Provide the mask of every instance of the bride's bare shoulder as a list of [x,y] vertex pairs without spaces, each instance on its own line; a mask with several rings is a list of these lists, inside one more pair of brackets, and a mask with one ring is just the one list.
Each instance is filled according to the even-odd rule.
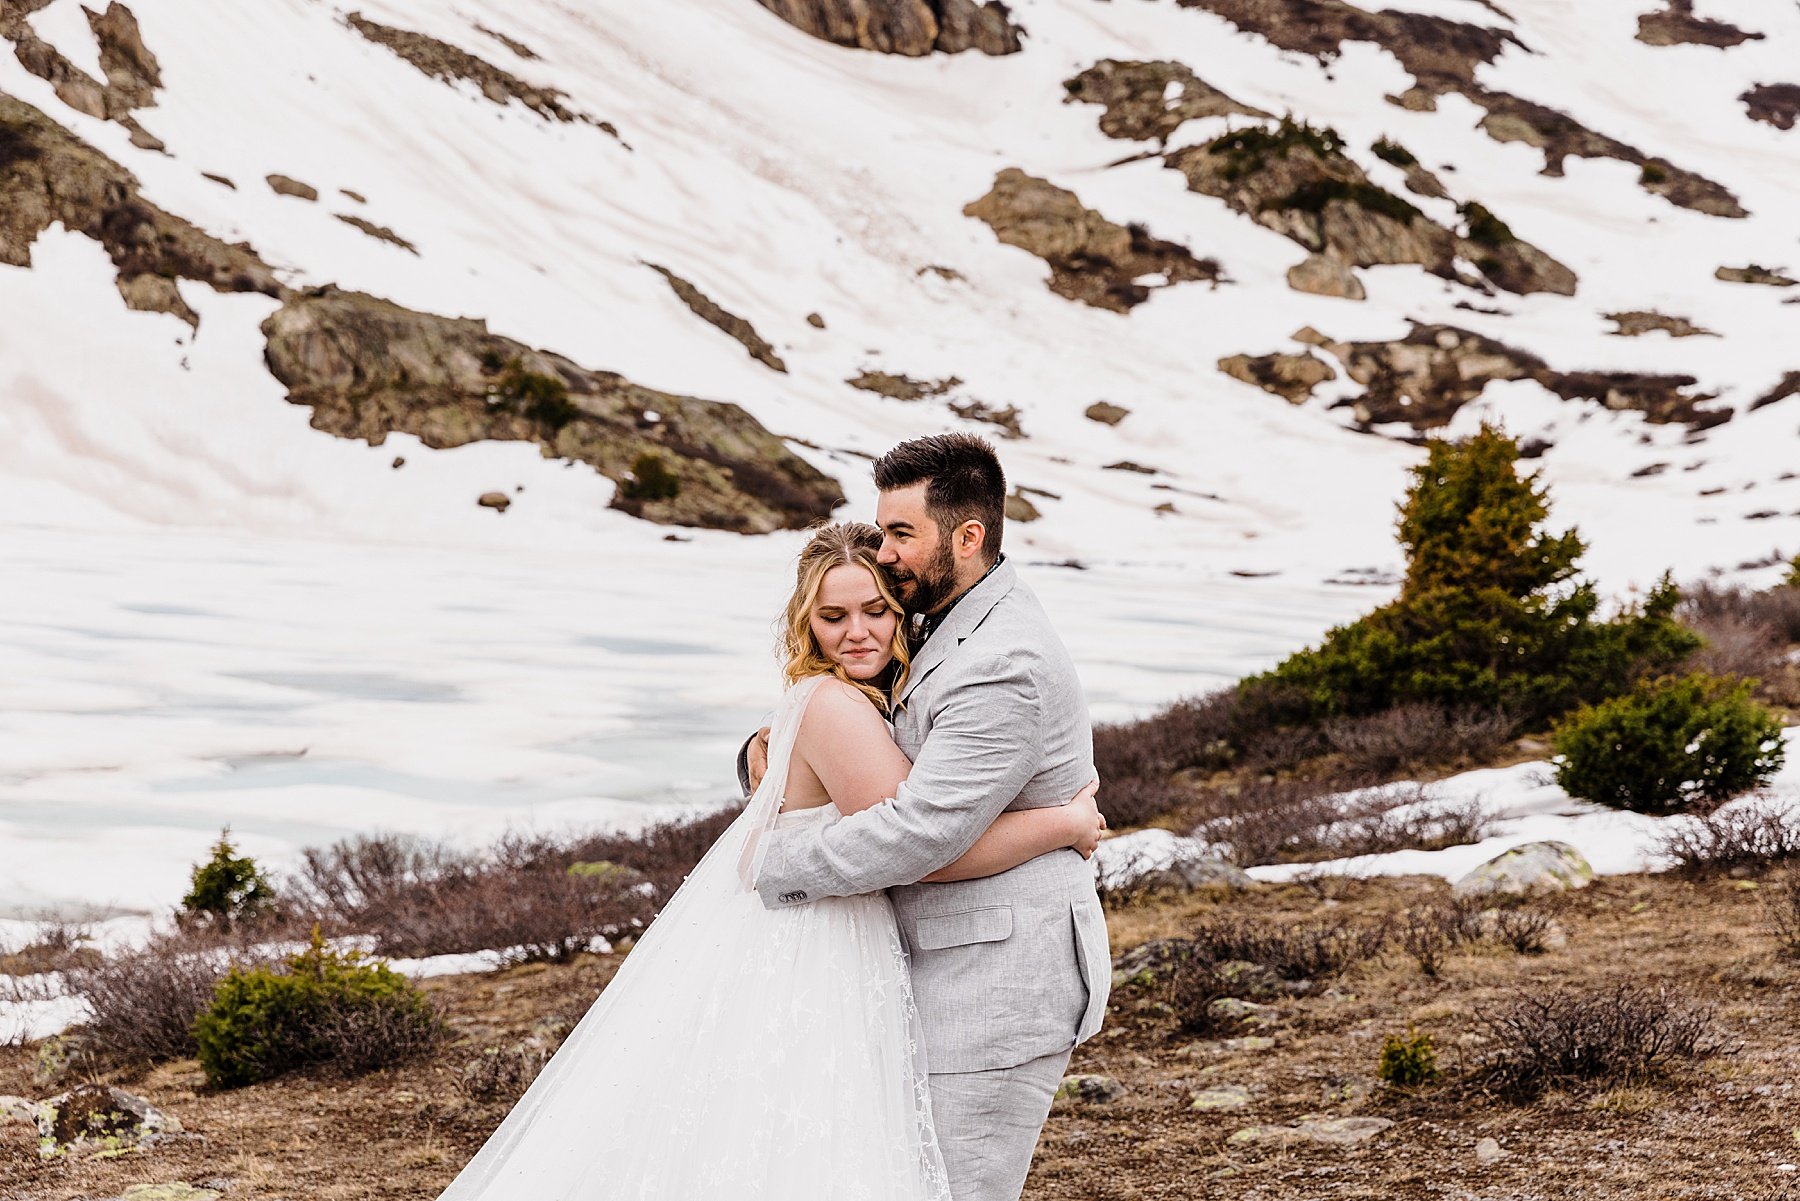
[[885,720],[872,699],[861,690],[835,677],[826,677],[819,684],[808,705],[802,721],[801,737],[843,734],[885,725]]

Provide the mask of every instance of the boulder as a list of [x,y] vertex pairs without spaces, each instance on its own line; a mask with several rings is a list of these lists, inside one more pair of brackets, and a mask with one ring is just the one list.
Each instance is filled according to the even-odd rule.
[[1283,1145],[1304,1142],[1336,1146],[1350,1146],[1368,1141],[1395,1124],[1391,1119],[1368,1117],[1306,1119],[1294,1125],[1249,1126],[1234,1133],[1227,1141],[1233,1145],[1258,1143]]
[[79,1152],[118,1152],[147,1148],[182,1130],[179,1120],[140,1097],[110,1086],[88,1083],[39,1103],[35,1117],[40,1140],[40,1153],[47,1158]]
[[1768,268],[1755,264],[1751,264],[1741,267],[1731,267],[1721,266],[1715,272],[1715,278],[1727,282],[1735,282],[1784,288],[1796,286],[1800,282],[1791,277],[1784,270]]
[[1300,292],[1359,301],[1366,298],[1366,290],[1349,265],[1327,255],[1313,254],[1288,270],[1286,278],[1290,288]]
[[1011,22],[1007,6],[997,0],[819,0],[757,0],[765,8],[808,34],[836,44],[890,54],[917,57],[937,52],[956,53],[971,49],[995,56],[1019,52],[1023,30]]
[[1084,1103],[1106,1103],[1116,1100],[1126,1092],[1125,1088],[1115,1077],[1093,1074],[1072,1074],[1064,1078],[1056,1092],[1054,1100],[1055,1104]]
[[290,177],[280,174],[271,174],[265,177],[268,185],[276,193],[309,201],[317,201],[319,194],[316,188]]
[[1124,408],[1105,401],[1099,401],[1089,406],[1084,412],[1084,416],[1091,420],[1110,426],[1115,426],[1128,416],[1130,411]]
[[1205,1089],[1193,1094],[1189,1106],[1190,1110],[1207,1111],[1232,1110],[1246,1107],[1251,1099],[1249,1090],[1243,1086],[1231,1085],[1223,1085]]
[[1214,999],[1207,1007],[1208,1015],[1221,1022],[1236,1022],[1241,1026],[1251,1028],[1266,1027],[1278,1020],[1279,1012],[1275,1007],[1230,997]]
[[503,513],[512,503],[510,497],[501,492],[488,492],[481,495],[478,499],[478,504],[482,507],[490,508]]
[[1594,878],[1593,868],[1575,847],[1561,841],[1544,841],[1524,844],[1507,850],[1465,875],[1452,886],[1452,895],[1457,898],[1478,897],[1520,897],[1583,888]]
[[30,1099],[12,1095],[0,1095],[0,1122],[29,1122],[35,1124],[37,1117],[37,1104]]
[[1205,841],[1158,829],[1144,829],[1104,840],[1093,857],[1099,887],[1110,890],[1165,887],[1189,890],[1205,887],[1245,888],[1254,882],[1242,869],[1218,856]]
[[1261,388],[1294,404],[1303,404],[1317,385],[1337,378],[1337,373],[1330,365],[1310,353],[1296,354],[1274,353],[1257,357],[1238,355],[1221,358],[1218,362],[1219,369],[1232,377]]

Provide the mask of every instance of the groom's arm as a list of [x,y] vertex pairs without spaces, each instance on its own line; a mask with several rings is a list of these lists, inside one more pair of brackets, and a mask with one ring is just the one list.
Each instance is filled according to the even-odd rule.
[[756,887],[765,904],[772,908],[833,896],[857,895],[917,881],[963,856],[1015,798],[1037,770],[1042,748],[1041,700],[1035,681],[1024,667],[998,655],[970,666],[976,678],[949,691],[916,762],[892,803],[878,804],[825,826],[805,825],[774,831]]

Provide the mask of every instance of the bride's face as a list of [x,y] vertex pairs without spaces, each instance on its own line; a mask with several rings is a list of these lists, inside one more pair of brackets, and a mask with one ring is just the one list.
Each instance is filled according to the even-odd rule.
[[879,675],[891,661],[891,646],[900,615],[885,602],[870,571],[858,565],[841,564],[830,569],[823,578],[810,615],[810,629],[823,655],[841,666],[852,679],[867,680]]

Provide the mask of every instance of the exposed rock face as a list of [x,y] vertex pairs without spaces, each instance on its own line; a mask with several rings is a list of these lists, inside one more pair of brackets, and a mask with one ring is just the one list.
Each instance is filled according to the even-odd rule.
[[173,281],[180,278],[202,282],[221,292],[257,292],[281,298],[287,292],[250,246],[226,243],[141,199],[137,180],[127,171],[69,133],[35,108],[0,94],[0,264],[30,266],[30,248],[40,232],[57,222],[102,244],[117,267],[120,292],[133,309],[171,313],[197,326],[198,317],[180,296]]
[[1694,17],[1692,0],[1666,0],[1666,9],[1639,16],[1637,40],[1653,46],[1668,46],[1682,44],[1704,45],[1725,48],[1738,45],[1748,40],[1761,40],[1765,35],[1745,31],[1726,22]]
[[1024,436],[1020,420],[1021,415],[1016,406],[1010,405],[997,409],[978,399],[965,402],[950,402],[949,407],[956,415],[965,419],[991,424],[999,428],[1005,438],[1016,439]]
[[1657,331],[1665,332],[1674,338],[1698,336],[1718,336],[1713,332],[1696,325],[1686,318],[1670,316],[1652,311],[1627,311],[1604,314],[1606,319],[1614,322],[1617,328],[1612,332],[1616,336],[1634,337]]
[[771,344],[761,337],[748,321],[720,307],[689,281],[656,264],[646,264],[664,277],[676,294],[690,310],[740,343],[753,358],[775,371],[786,373],[788,369]]
[[1792,287],[1800,283],[1782,270],[1763,267],[1754,263],[1743,267],[1728,267],[1722,266],[1715,271],[1715,278],[1727,282],[1735,282],[1783,288]]
[[1314,252],[1350,266],[1412,263],[1444,278],[1461,279],[1456,260],[1474,261],[1490,282],[1514,293],[1549,292],[1568,295],[1576,290],[1575,273],[1518,237],[1480,205],[1464,205],[1469,232],[1459,235],[1429,219],[1411,203],[1372,184],[1361,168],[1343,153],[1343,143],[1333,129],[1316,129],[1284,119],[1277,128],[1250,127],[1168,155],[1166,163],[1184,174],[1191,190],[1220,198],[1236,210]]
[[484,322],[421,314],[373,297],[322,287],[293,297],[264,323],[269,369],[289,388],[289,401],[312,407],[314,428],[379,445],[389,432],[410,432],[432,447],[452,447],[483,439],[535,441],[546,456],[584,461],[620,485],[612,507],[653,521],[753,533],[800,527],[827,515],[842,497],[836,484],[800,459],[738,406],[658,392],[489,333]]
[[993,56],[1019,52],[1023,30],[1013,24],[1007,5],[995,0],[823,0],[757,0],[763,7],[811,35],[840,45],[905,56],[924,56],[933,52],[956,53],[971,49]]
[[1545,150],[1547,175],[1561,175],[1561,160],[1570,154],[1617,158],[1643,167],[1640,185],[1680,206],[1719,216],[1740,217],[1748,215],[1725,187],[1585,127],[1566,114],[1507,93],[1491,92],[1476,81],[1476,69],[1495,60],[1508,46],[1528,50],[1511,32],[1414,12],[1390,10],[1370,12],[1339,0],[1179,0],[1180,6],[1206,9],[1282,48],[1325,60],[1336,57],[1345,41],[1369,42],[1388,50],[1415,79],[1415,87],[1390,100],[1408,109],[1431,110],[1440,94],[1459,93],[1490,112],[1481,128],[1500,141],[1524,140]]
[[1087,408],[1084,412],[1084,416],[1091,420],[1110,426],[1117,426],[1131,411],[1106,401],[1098,401]]
[[1783,83],[1779,84],[1758,84],[1740,95],[1739,100],[1744,103],[1751,119],[1771,124],[1782,130],[1792,130],[1800,116],[1800,84]]
[[1306,293],[1360,301],[1366,298],[1366,289],[1349,266],[1327,255],[1314,254],[1288,270],[1286,277],[1289,286],[1295,290]]
[[1273,115],[1238,102],[1198,78],[1188,66],[1174,61],[1137,62],[1107,59],[1065,82],[1065,103],[1082,102],[1105,106],[1098,125],[1107,136],[1120,139],[1164,141],[1186,121],[1205,117],[1235,115],[1271,120]]
[[962,380],[953,376],[938,380],[917,380],[902,374],[865,370],[856,377],[846,381],[850,386],[901,401],[914,402],[943,395],[962,384]]
[[428,35],[383,25],[352,11],[345,22],[368,41],[385,47],[426,75],[449,85],[462,80],[475,84],[486,98],[500,106],[515,100],[547,119],[568,123],[579,122],[590,124],[617,138],[617,130],[610,122],[600,121],[566,106],[566,95],[557,89],[536,87],[466,51]]
[[317,201],[319,194],[317,189],[303,182],[281,174],[270,174],[265,177],[265,181],[272,190],[277,193],[311,202]]
[[1789,371],[1784,374],[1781,380],[1771,390],[1760,397],[1750,406],[1752,410],[1759,409],[1796,395],[1800,395],[1800,371]]
[[1447,326],[1416,325],[1405,338],[1389,342],[1323,343],[1323,348],[1338,359],[1351,379],[1367,388],[1365,394],[1350,402],[1360,425],[1404,423],[1419,431],[1443,426],[1465,404],[1477,398],[1491,381],[1532,379],[1564,399],[1593,399],[1612,409],[1639,411],[1652,423],[1685,423],[1701,429],[1730,420],[1730,410],[1710,410],[1700,407],[1714,396],[1688,391],[1697,381],[1691,376],[1617,372],[1567,372],[1555,370],[1538,357],[1475,333]]
[[1583,888],[1594,878],[1593,868],[1574,846],[1561,841],[1543,841],[1520,845],[1502,853],[1458,880],[1452,887],[1453,897],[1520,897]]
[[370,237],[396,246],[415,255],[419,253],[416,246],[387,227],[376,224],[358,216],[343,214],[333,214],[336,219],[357,229]]
[[1226,374],[1280,396],[1293,404],[1303,404],[1318,384],[1335,379],[1337,374],[1330,365],[1309,353],[1295,355],[1276,353],[1253,358],[1244,354],[1219,359],[1218,367]]
[[1069,299],[1121,313],[1148,299],[1153,290],[1199,279],[1217,283],[1222,273],[1217,260],[1196,258],[1186,247],[1153,238],[1141,225],[1122,226],[1083,206],[1075,194],[1011,167],[1000,172],[990,193],[964,207],[964,214],[986,222],[1002,242],[1025,250],[1045,260],[1051,266],[1050,290]]
[[61,101],[77,111],[97,119],[114,121],[129,131],[134,145],[160,151],[164,143],[144,130],[133,115],[135,110],[155,104],[154,92],[161,86],[159,63],[143,42],[133,13],[115,0],[102,14],[83,8],[98,43],[105,82],[94,80],[48,43],[39,38],[25,19],[49,0],[13,0],[0,6],[0,37],[13,42],[17,59],[28,71],[50,83]]

